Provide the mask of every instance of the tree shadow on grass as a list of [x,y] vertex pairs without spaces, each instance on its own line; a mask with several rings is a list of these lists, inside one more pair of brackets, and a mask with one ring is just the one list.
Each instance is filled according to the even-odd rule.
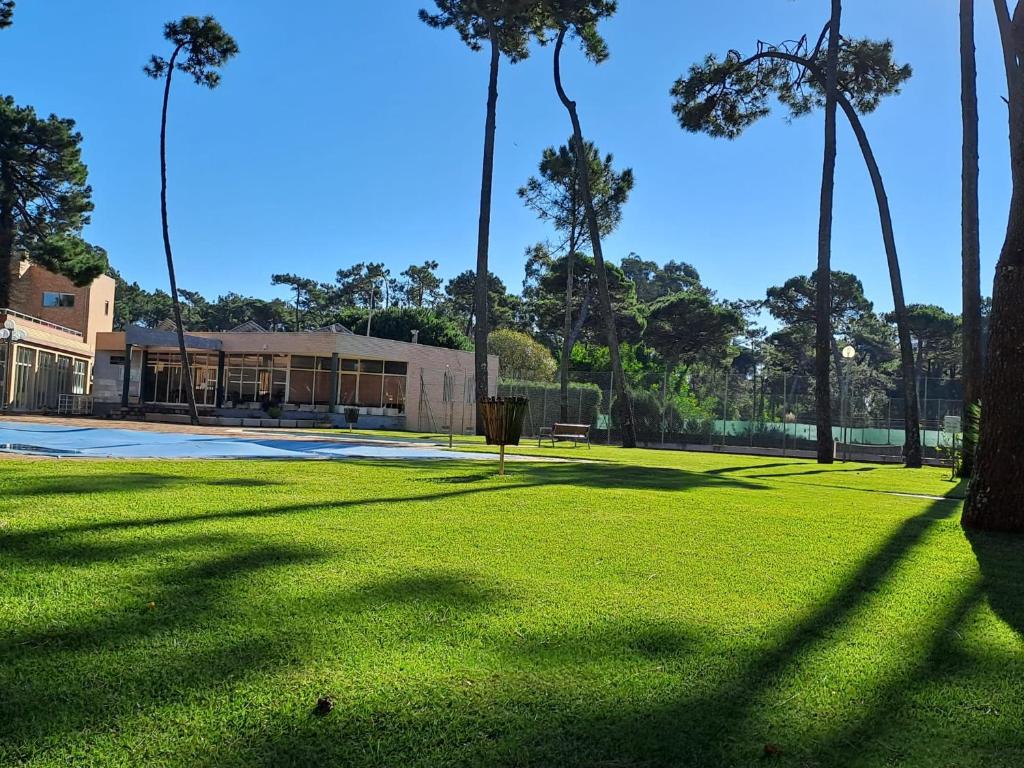
[[[615,694],[615,686],[596,695],[577,674],[622,674],[688,658],[707,630],[682,624],[633,621],[529,634],[515,642],[482,636],[505,661],[493,681],[474,689],[416,690],[411,686],[385,692],[361,708],[343,701],[328,718],[283,712],[249,725],[208,759],[207,765],[304,765],[312,763],[422,765],[725,765],[756,762],[768,734],[758,733],[759,702],[810,653],[844,632],[858,610],[935,527],[953,516],[957,506],[938,502],[902,524],[888,540],[851,571],[843,586],[756,646],[730,648],[728,664],[715,671],[694,670],[695,683],[687,692],[661,687],[646,694]],[[82,727],[105,729],[141,710],[197,696],[244,675],[276,668],[303,658],[303,640],[292,626],[271,625],[255,636],[230,616],[231,584],[277,567],[302,566],[318,555],[301,549],[233,541],[231,554],[156,572],[151,582],[158,612],[96,613],[72,629],[20,631],[0,642],[0,679],[0,690],[10,691],[0,703],[0,722],[12,723],[0,740],[0,755],[21,759],[28,744],[57,747],[61,738]],[[382,617],[407,629],[404,636],[414,642],[441,634],[463,644],[459,622],[492,606],[500,607],[503,593],[468,574],[441,570],[386,575],[325,599],[322,610]],[[539,465],[523,468],[523,477],[439,494],[401,497],[412,503],[541,484],[618,488],[613,481]],[[287,514],[402,500],[394,498],[311,504],[132,520],[127,527]],[[872,738],[872,724],[885,722],[884,698],[838,734],[826,734],[795,759],[830,766],[848,737]],[[13,538],[27,559],[60,561],[68,548],[67,529],[34,538]],[[892,694],[909,687],[916,676],[932,674],[926,665],[915,665],[910,675],[891,680]],[[196,628],[214,629],[210,643],[197,649],[187,642]],[[126,526],[105,521],[72,531],[115,530]],[[185,640],[180,651],[166,648],[170,640]],[[161,605],[189,608],[160,613]],[[724,481],[715,487],[749,487]],[[0,551],[13,539],[0,536]]]
[[470,609],[494,603],[505,598],[503,591],[479,583],[470,573],[446,570],[435,570],[426,572],[382,577],[361,585],[342,595],[334,595],[331,600],[352,608],[371,610],[405,604],[409,605],[443,603]]
[[759,478],[779,478],[783,479],[791,477],[822,475],[834,475],[842,473],[867,473],[875,470],[875,467],[857,467],[853,468],[817,469],[795,472],[777,472],[748,475],[744,477]]
[[[558,627],[507,640],[500,646],[502,677],[475,693],[405,689],[352,709],[343,706],[322,722],[297,722],[284,717],[269,721],[262,733],[253,733],[223,765],[301,765],[314,758],[351,765],[398,764],[413,766],[441,763],[464,765],[695,766],[757,764],[773,734],[763,724],[772,716],[762,708],[784,681],[807,674],[802,665],[815,653],[830,652],[859,621],[863,628],[862,610],[936,527],[952,519],[959,507],[938,501],[905,522],[847,576],[843,586],[755,646],[723,646],[720,657],[696,661],[693,668],[684,665],[709,639],[706,630],[677,623],[630,621],[619,624],[600,622],[567,631]],[[851,739],[857,756],[878,746],[872,740],[892,722],[892,705],[922,682],[940,674],[944,643],[976,601],[975,585],[967,583],[950,598],[949,610],[913,631],[921,637],[923,650],[875,690],[871,676],[859,682],[868,689],[842,697],[858,706],[780,760],[788,765],[847,765]],[[617,695],[629,670],[646,670],[656,684],[662,665],[680,663],[687,675],[647,692],[630,691]],[[587,682],[614,673],[615,678],[592,690]]]
[[[507,475],[502,485],[479,490],[499,490],[510,487],[569,486],[600,489],[605,488],[648,490],[683,491],[701,487],[749,489],[762,489],[768,487],[747,478],[720,478],[712,474],[675,468],[638,466],[608,462],[590,463],[515,462],[507,465]],[[145,491],[204,485],[216,488],[279,487],[289,485],[288,481],[246,477],[223,477],[211,479],[167,472],[97,472],[25,477],[10,485],[5,492],[11,497],[66,496]],[[431,482],[455,485],[483,484],[496,481],[496,464],[466,460],[422,461],[399,459],[383,460],[348,458],[343,460],[311,463],[305,459],[286,459],[276,463],[306,463],[320,481],[329,473],[372,468],[409,473],[405,480],[427,480]],[[366,499],[369,504],[381,501],[414,501],[415,497]],[[456,468],[460,474],[451,474]]]
[[[131,718],[147,707],[180,701],[238,677],[281,664],[289,655],[283,652],[279,638],[246,625],[244,606],[233,606],[232,590],[240,584],[267,580],[276,570],[311,564],[324,556],[324,552],[291,545],[273,545],[217,535],[147,543],[139,552],[175,564],[140,574],[125,586],[127,596],[115,595],[94,601],[101,607],[84,611],[74,604],[56,617],[32,626],[8,627],[0,634],[0,723],[0,758],[16,760],[38,750],[58,749],[63,739],[82,728],[109,732],[121,718]],[[67,552],[63,542],[47,554],[47,542],[39,540],[30,560],[61,565]],[[80,541],[75,546],[93,553],[80,555],[83,561],[124,555],[124,550]],[[196,547],[228,551],[197,560]]]
[[983,532],[965,528],[966,534],[976,557],[981,571],[983,592],[994,612],[1024,639],[1024,536],[1011,534]]
[[753,470],[761,470],[775,468],[801,466],[807,464],[809,460],[802,460],[794,459],[789,461],[735,466],[717,468],[703,471],[706,474],[716,475],[729,474]]
[[[678,468],[641,466],[609,462],[547,463],[517,462],[506,464],[506,475],[503,483],[505,488],[559,486],[595,489],[672,491],[686,491],[701,488],[755,490],[763,490],[770,487],[747,478],[724,478],[697,471],[690,471]],[[496,481],[495,468],[474,466],[463,462],[449,469],[459,468],[460,474],[431,474],[417,479],[428,482],[446,484],[470,484]],[[404,468],[423,467],[402,462]],[[462,469],[472,470],[461,474]]]
[[10,482],[4,494],[11,497],[31,497],[132,492],[167,489],[184,486],[243,487],[266,487],[283,485],[281,481],[258,478],[226,478],[206,479],[192,475],[185,475],[168,472],[149,472],[134,471],[117,473],[105,472],[79,473],[72,474],[58,473],[17,478],[16,482]]

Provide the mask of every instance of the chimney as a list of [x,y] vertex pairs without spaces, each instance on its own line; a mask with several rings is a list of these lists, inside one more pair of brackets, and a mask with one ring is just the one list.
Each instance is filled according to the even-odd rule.
[[411,335],[412,333],[412,343],[414,344],[418,344],[419,342],[418,340],[420,331],[418,330],[412,330]]

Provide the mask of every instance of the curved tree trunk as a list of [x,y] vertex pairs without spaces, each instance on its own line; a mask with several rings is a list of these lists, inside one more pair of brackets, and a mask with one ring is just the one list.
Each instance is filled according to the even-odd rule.
[[[863,125],[856,111],[844,94],[837,94],[837,105],[842,108],[856,137],[871,179],[876,198],[893,295],[906,405],[905,423],[906,441],[904,446],[906,466],[916,468],[921,466],[920,422],[917,387],[917,365],[908,322],[899,261],[888,198],[881,173]],[[782,59],[805,67],[820,82],[826,76],[808,60],[795,55],[777,51],[767,51],[751,57],[743,62],[743,67],[764,58]]]
[[815,387],[817,443],[817,461],[828,465],[834,461],[834,448],[832,431],[830,377],[831,306],[831,251],[835,172],[837,151],[836,122],[841,11],[841,0],[832,0],[832,6],[826,68],[825,140],[820,202],[817,268],[815,272],[816,288]]
[[[166,128],[170,90],[175,61],[182,49],[180,45],[175,50],[170,59],[167,69],[162,109],[160,139],[161,199],[161,215],[163,242],[167,264],[174,321],[176,326],[178,344],[181,361],[182,382],[186,390],[190,419],[193,426],[199,426],[199,419],[194,390],[192,374],[185,343],[185,338],[169,233],[167,200]],[[126,365],[130,365],[131,360],[126,360]]]
[[961,478],[968,478],[973,474],[975,446],[975,429],[972,423],[972,407],[980,402],[983,371],[980,271],[979,170],[979,139],[974,16],[974,0],[960,0],[961,99],[963,130],[962,163],[962,336],[963,436],[960,474]]
[[489,237],[493,179],[500,52],[496,29],[491,24],[490,35],[490,65],[480,206],[474,299],[475,398],[477,402],[476,434],[483,434],[483,421],[480,404],[489,396],[488,383],[489,291]]
[[613,376],[613,383],[621,428],[622,444],[624,448],[636,448],[636,437],[631,403],[626,385],[619,347],[618,334],[612,307],[604,258],[601,244],[600,231],[591,191],[588,164],[580,160],[587,157],[582,131],[575,102],[569,99],[564,90],[560,74],[560,56],[566,33],[564,26],[559,32],[554,55],[554,77],[557,92],[570,117],[572,124],[581,195],[586,215],[597,275],[599,299],[606,317],[607,333]]
[[972,528],[1024,533],[1024,453],[1021,449],[1021,437],[1024,433],[1024,355],[1021,350],[1021,341],[1024,337],[1024,42],[1024,2],[1018,3],[1012,20],[1005,0],[995,0],[1008,83],[1012,193],[1006,238],[997,263],[983,389],[983,415],[975,468],[963,517],[963,524]]
[[913,348],[910,335],[900,267],[889,203],[879,167],[858,114],[846,97],[841,97],[838,101],[852,128],[862,152],[875,192],[891,284],[899,344],[906,405],[905,414],[905,442],[904,449],[905,465],[910,468],[920,468],[922,464],[922,452],[920,434],[920,423],[917,393],[917,375]]

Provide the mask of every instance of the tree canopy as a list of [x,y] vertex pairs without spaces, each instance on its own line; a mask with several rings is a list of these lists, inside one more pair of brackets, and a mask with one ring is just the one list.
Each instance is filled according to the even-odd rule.
[[[145,73],[155,79],[164,78],[173,60],[174,68],[192,77],[195,83],[212,89],[218,86],[221,78],[218,69],[239,52],[236,42],[212,16],[197,17],[186,16],[179,20],[168,22],[164,27],[164,37],[175,47],[170,61],[157,55],[152,55],[149,62],[144,68]],[[184,57],[174,60],[179,52],[184,53]]]
[[421,8],[418,17],[428,25],[437,29],[454,29],[464,44],[474,51],[480,51],[484,43],[490,40],[493,28],[500,51],[514,63],[528,58],[531,35],[543,35],[543,16],[539,0],[434,0],[437,11],[433,13]]
[[500,357],[500,367],[503,377],[531,381],[550,381],[554,379],[557,368],[555,359],[547,348],[525,333],[506,328],[493,331],[489,336],[488,352]]
[[[746,128],[771,113],[770,102],[772,95],[788,110],[791,118],[803,116],[824,105],[824,88],[822,75],[825,53],[821,44],[810,50],[807,37],[794,43],[774,46],[760,43],[756,53],[746,57],[736,50],[729,51],[722,60],[710,53],[700,64],[691,66],[687,75],[678,79],[672,89],[673,111],[683,129],[718,137],[737,138]],[[866,114],[875,110],[885,96],[897,94],[912,74],[911,66],[897,64],[893,58],[892,42],[841,37],[840,41],[838,81],[839,93],[848,100],[859,113]]]
[[[526,207],[535,212],[540,220],[550,222],[561,238],[554,251],[590,248],[590,244],[585,215],[585,205],[580,189],[576,156],[571,139],[559,148],[549,147],[543,151],[537,176],[532,176],[518,192]],[[593,142],[584,142],[590,173],[590,185],[601,236],[611,234],[621,222],[622,210],[634,185],[633,170],[628,168],[618,173],[614,168],[612,154],[606,154],[603,159]]]
[[32,107],[16,105],[12,97],[0,98],[0,259],[4,264],[0,278],[0,306],[7,306],[9,263],[22,256],[52,271],[66,276],[78,285],[87,285],[108,268],[106,252],[85,242],[81,235],[93,208],[86,167],[81,158],[82,135],[76,131],[74,120],[52,116],[40,118]]
[[688,263],[671,260],[661,266],[655,261],[641,259],[636,253],[632,253],[622,259],[620,266],[624,274],[635,286],[638,301],[642,303],[651,303],[660,298],[691,289],[707,290],[701,283],[700,274],[694,266]]
[[645,312],[646,326],[643,337],[645,342],[667,361],[677,364],[690,364],[700,361],[719,365],[728,357],[731,341],[744,329],[744,318],[738,310],[725,304],[715,303],[707,293],[699,290],[686,290],[662,297],[649,306]]

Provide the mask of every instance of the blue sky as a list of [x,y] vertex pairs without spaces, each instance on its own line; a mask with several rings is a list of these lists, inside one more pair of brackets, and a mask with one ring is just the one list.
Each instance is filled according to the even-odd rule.
[[[242,53],[224,70],[222,87],[212,93],[179,79],[172,96],[170,139],[171,227],[181,285],[213,296],[229,290],[266,297],[282,294],[268,283],[271,272],[290,271],[325,280],[355,261],[385,261],[396,274],[411,263],[436,258],[445,278],[474,266],[488,60],[464,47],[453,32],[430,30],[415,17],[424,0],[361,2],[238,0],[19,0],[14,26],[0,34],[0,91],[38,109],[78,120],[97,207],[87,237],[108,249],[113,263],[126,277],[150,288],[165,287],[158,204],[158,134],[160,87],[140,71],[151,53],[166,51],[161,24],[184,14],[214,14],[237,39]],[[621,0],[619,15],[604,28],[613,57],[598,68],[567,51],[564,80],[579,106],[586,136],[635,171],[636,186],[620,229],[606,241],[606,255],[617,260],[632,251],[655,261],[686,260],[725,298],[762,297],[766,287],[814,268],[822,131],[820,115],[788,124],[779,111],[733,142],[682,133],[671,114],[668,92],[674,80],[703,54],[818,33],[828,12],[825,0],[736,0],[728,2]],[[960,137],[957,3],[953,0],[861,0],[846,4],[845,33],[893,39],[899,60],[912,63],[916,74],[905,89],[866,120],[891,196],[908,300],[959,308],[960,201]],[[492,268],[513,289],[520,288],[524,247],[552,234],[517,200],[516,190],[535,169],[543,147],[566,141],[570,126],[551,86],[550,50],[537,50],[526,63],[502,66],[491,252]],[[1009,200],[1004,88],[992,5],[980,1],[978,27],[982,148],[983,290],[988,294]],[[856,271],[879,310],[892,306],[873,194],[849,128],[841,123],[834,256],[834,267]]]

